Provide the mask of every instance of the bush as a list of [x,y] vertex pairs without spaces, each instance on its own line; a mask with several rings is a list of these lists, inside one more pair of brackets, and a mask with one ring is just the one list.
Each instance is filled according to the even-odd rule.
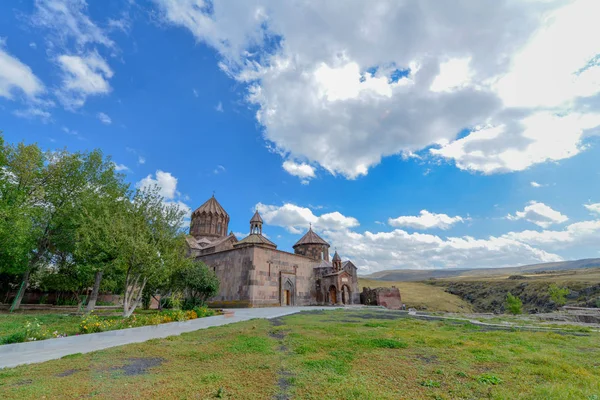
[[513,296],[510,292],[507,294],[506,303],[506,308],[510,313],[515,315],[523,313],[522,312],[522,302],[519,297]]
[[566,297],[570,292],[568,288],[561,288],[559,287],[555,284],[551,284],[549,287],[549,292],[550,297],[554,303],[558,306],[564,306],[566,303]]
[[26,340],[26,336],[25,332],[17,332],[6,336],[2,338],[0,338],[0,345],[7,344],[19,343],[27,341]]
[[215,315],[215,314],[214,310],[210,309],[209,308],[205,306],[200,306],[202,307],[194,307],[193,311],[195,312],[198,318],[206,317]]
[[182,302],[181,306],[182,310],[192,310],[197,307],[202,307],[206,304],[205,303],[204,301],[198,298],[187,298]]

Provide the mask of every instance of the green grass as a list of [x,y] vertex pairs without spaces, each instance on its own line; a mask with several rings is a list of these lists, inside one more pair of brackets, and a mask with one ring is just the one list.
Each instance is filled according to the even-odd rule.
[[[268,399],[282,392],[291,398],[304,399],[443,399],[476,398],[511,399],[600,399],[600,337],[598,333],[569,332],[487,331],[483,328],[455,321],[434,322],[407,318],[398,318],[399,314],[374,310],[336,310],[322,312],[297,314],[280,319],[285,324],[274,327],[268,320],[254,320],[82,355],[77,355],[49,362],[0,371],[0,398],[144,398],[195,398]],[[128,375],[131,365],[147,362],[151,365],[140,374]]]

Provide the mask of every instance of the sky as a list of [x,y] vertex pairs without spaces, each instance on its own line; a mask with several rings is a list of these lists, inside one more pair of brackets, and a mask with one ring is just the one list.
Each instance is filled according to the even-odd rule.
[[289,251],[310,225],[346,259],[351,259],[363,274],[386,269],[475,268],[512,266],[600,256],[600,40],[600,3],[596,0],[456,1],[260,0],[119,0],[15,0],[0,2],[0,128],[8,142],[37,142],[43,149],[102,150],[135,188],[158,184],[166,202],[179,204],[188,215],[214,194],[231,217],[230,228],[240,239],[249,232],[249,221],[256,208],[266,221],[262,231],[282,249]]

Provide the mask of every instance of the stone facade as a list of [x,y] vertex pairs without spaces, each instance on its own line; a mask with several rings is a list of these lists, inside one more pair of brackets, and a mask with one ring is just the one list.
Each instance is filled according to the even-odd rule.
[[[278,250],[275,244],[262,235],[262,220],[257,212],[252,216],[250,234],[239,242],[233,234],[211,238],[204,235],[195,235],[194,226],[207,226],[203,218],[214,218],[214,214],[200,213],[190,228],[190,236],[187,241],[190,255],[208,265],[216,274],[220,282],[219,294],[208,301],[210,305],[216,307],[261,307],[294,305],[298,306],[324,304],[358,304],[360,299],[358,289],[357,269],[350,261],[329,263],[329,244],[317,235],[311,228],[294,246],[294,253]],[[220,212],[218,216],[229,223],[229,216]]]

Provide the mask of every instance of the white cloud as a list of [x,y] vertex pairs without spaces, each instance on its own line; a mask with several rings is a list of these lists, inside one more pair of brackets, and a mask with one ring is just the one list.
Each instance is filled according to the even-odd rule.
[[193,95],[196,97],[199,97],[199,94],[197,90],[195,89],[191,90],[193,91]]
[[2,48],[2,44],[0,42],[0,97],[4,97],[12,100],[17,93],[21,93],[30,98],[34,98],[44,92],[44,85],[36,75],[32,71],[30,67],[23,63],[18,59],[10,54]]
[[64,132],[70,135],[77,136],[78,134],[78,132],[67,127],[63,126],[62,129]]
[[[500,0],[484,6],[478,1],[414,2],[380,1],[375,5],[368,2],[329,2],[307,1],[300,4],[270,0],[236,3],[235,8],[220,2],[155,0],[166,21],[186,28],[199,40],[215,48],[221,55],[220,67],[233,78],[248,85],[247,101],[258,108],[256,118],[265,129],[264,136],[284,157],[318,164],[330,172],[352,178],[367,174],[369,169],[389,155],[420,151],[434,145],[442,146],[431,153],[456,162],[459,168],[488,173],[497,173],[522,170],[536,164],[573,157],[581,151],[583,134],[600,125],[600,112],[589,100],[600,93],[600,64],[594,56],[600,52],[600,42],[594,39],[600,29],[594,18],[600,7],[595,0],[572,2],[513,2]],[[467,137],[456,140],[458,133],[467,130]]]
[[387,269],[408,268],[422,269],[441,268],[476,268],[513,266],[541,262],[562,261],[562,256],[538,249],[520,241],[505,237],[490,237],[486,239],[478,239],[468,236],[443,238],[435,235],[419,233],[409,233],[400,229],[396,229],[390,232],[369,232],[359,233],[348,230],[330,231],[324,232],[324,236],[354,262],[363,274]]
[[214,174],[219,174],[227,171],[225,167],[221,165],[217,165],[217,166],[213,171]]
[[224,112],[224,111],[222,103],[223,102],[219,102],[215,108],[215,110],[218,112],[222,112],[220,113]]
[[100,44],[109,48],[114,47],[114,42],[86,15],[87,9],[87,4],[85,0],[35,0],[35,11],[30,21],[36,26],[49,30],[48,47],[61,46],[68,46],[73,42],[80,49],[87,45],[96,44]]
[[146,163],[146,161],[145,157],[144,157],[140,155],[138,155],[138,164],[142,165]]
[[559,114],[547,112],[541,112],[529,116],[519,121],[513,121],[512,125],[508,124],[482,127],[474,130],[467,136],[447,144],[438,149],[430,149],[430,153],[455,161],[457,166],[462,169],[481,172],[488,174],[501,172],[522,171],[533,165],[548,161],[556,161],[572,157],[584,149],[582,139],[585,131],[600,126],[600,113],[591,113],[583,114],[575,113]]
[[155,186],[159,187],[159,192],[162,197],[166,200],[172,200],[180,194],[176,191],[177,187],[178,180],[171,173],[162,171],[163,170],[157,170],[154,178],[151,174],[136,183],[136,188],[143,189],[151,188]]
[[118,164],[113,162],[114,167],[115,171],[120,172],[126,172],[130,171],[130,168],[123,164]]
[[282,165],[285,171],[292,175],[300,178],[302,184],[308,184],[310,179],[315,178],[315,169],[311,165],[304,163],[297,163],[290,160],[286,160]]
[[388,218],[388,225],[395,227],[410,227],[410,228],[422,230],[435,228],[445,230],[449,229],[453,225],[459,222],[464,222],[465,219],[459,216],[451,217],[445,214],[432,213],[426,210],[421,210],[419,216],[402,216],[395,218]]
[[284,227],[290,232],[298,235],[308,229],[311,224],[315,229],[328,230],[337,230],[355,227],[359,225],[358,220],[352,217],[347,217],[337,211],[316,216],[309,208],[298,206],[287,202],[283,206],[267,205],[259,203],[255,206],[267,224]]
[[600,203],[596,203],[592,204],[586,204],[584,205],[586,209],[594,213],[596,213],[600,214]]
[[600,239],[600,220],[590,220],[577,222],[566,226],[563,230],[551,230],[535,231],[529,230],[518,232],[510,232],[502,236],[502,237],[518,241],[544,249],[555,251],[559,249],[576,246],[593,245],[597,244]]
[[532,187],[538,188],[543,186],[545,186],[537,182],[533,181],[531,181],[530,184]]
[[83,106],[87,97],[91,95],[103,95],[109,93],[111,89],[110,85],[108,81],[114,74],[104,59],[96,52],[92,52],[83,57],[74,55],[62,55],[58,57],[58,62],[63,72],[63,79],[62,86],[57,94],[63,104],[68,108],[78,108]]
[[51,113],[40,108],[32,107],[22,110],[14,110],[13,114],[21,118],[32,119],[39,118],[42,122],[46,123],[51,120]]
[[552,225],[562,223],[567,221],[568,217],[555,210],[543,203],[534,201],[530,201],[523,211],[517,211],[514,216],[509,214],[506,219],[513,220],[517,220],[524,219],[543,228],[547,228]]
[[106,114],[102,112],[98,112],[100,113],[97,113],[97,118],[104,124],[109,125],[112,123],[112,119]]

